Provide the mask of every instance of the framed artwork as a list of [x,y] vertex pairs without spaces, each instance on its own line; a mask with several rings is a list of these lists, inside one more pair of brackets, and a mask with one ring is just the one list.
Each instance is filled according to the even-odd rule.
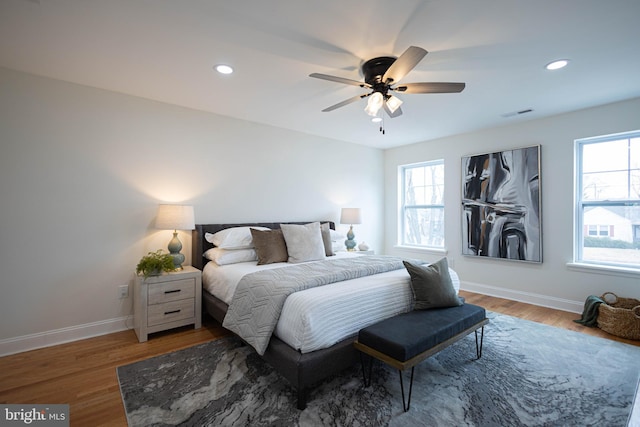
[[542,263],[540,172],[540,145],[530,147],[462,157],[462,255],[486,257]]

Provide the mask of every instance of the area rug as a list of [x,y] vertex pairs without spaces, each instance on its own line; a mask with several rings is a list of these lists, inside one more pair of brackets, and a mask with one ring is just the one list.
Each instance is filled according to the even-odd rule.
[[251,349],[232,336],[117,368],[117,372],[129,426],[268,426],[578,426],[626,426],[630,414],[640,374],[640,348],[608,340],[489,312],[491,321],[485,328],[484,347],[481,359],[475,360],[475,342],[473,334],[428,359],[416,367],[410,412],[403,413],[398,372],[381,363],[374,364],[372,384],[364,389],[360,364],[324,382],[310,392],[307,408],[303,411],[296,410],[296,391]]

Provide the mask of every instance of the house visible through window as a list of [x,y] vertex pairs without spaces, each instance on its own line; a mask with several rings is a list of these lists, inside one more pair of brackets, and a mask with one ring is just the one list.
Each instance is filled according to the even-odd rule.
[[576,145],[577,168],[576,173],[576,225],[575,260],[579,262],[635,268],[640,268],[640,131],[628,133],[577,140]]
[[410,246],[440,248],[444,248],[444,160],[438,160],[429,162],[399,166],[400,190],[400,208],[399,219],[400,229],[399,244]]
[[610,228],[612,231],[613,227],[614,226],[602,225],[587,225],[586,227],[588,232],[588,236],[595,237],[606,237],[613,236],[613,233],[610,233]]

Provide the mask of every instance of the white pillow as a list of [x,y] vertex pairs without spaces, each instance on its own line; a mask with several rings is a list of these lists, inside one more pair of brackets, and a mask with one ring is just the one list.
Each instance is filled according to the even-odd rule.
[[455,271],[450,268],[449,267],[449,272],[454,289],[456,292],[456,294],[458,294],[460,289],[460,281],[459,277]]
[[286,244],[289,257],[287,262],[296,263],[325,259],[326,257],[324,244],[322,238],[320,224],[319,222],[316,222],[303,225],[287,224],[280,224]]
[[225,249],[246,249],[253,248],[252,236],[250,230],[252,228],[259,230],[269,230],[269,228],[263,227],[234,227],[225,229],[215,233],[216,234],[205,233],[205,240],[213,244],[217,247]]
[[346,238],[346,234],[332,229],[330,229],[330,233],[331,241],[344,243],[344,241]]
[[220,248],[215,247],[208,250],[204,253],[204,257],[212,261],[221,266],[231,264],[243,262],[257,261],[257,255],[255,249],[237,249],[233,250]]
[[330,236],[330,231],[331,231],[329,223],[321,223],[321,235],[323,243],[325,250],[325,256],[333,256],[335,255],[334,251],[332,247],[332,242]]

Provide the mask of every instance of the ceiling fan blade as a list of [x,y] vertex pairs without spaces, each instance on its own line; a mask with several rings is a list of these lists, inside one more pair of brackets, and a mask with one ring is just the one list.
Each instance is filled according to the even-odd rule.
[[392,90],[408,94],[431,93],[458,93],[465,89],[465,83],[426,82],[420,83],[409,83],[393,88]]
[[358,95],[343,101],[339,103],[326,108],[321,111],[323,112],[327,112],[332,111],[336,109],[357,101],[368,96],[369,96],[369,94],[366,94],[362,95]]
[[330,81],[362,87],[370,88],[371,86],[365,82],[334,76],[318,73],[313,73],[308,76],[311,77]]
[[403,78],[429,53],[424,49],[414,46],[410,46],[406,51],[397,58],[385,73],[382,79],[382,81],[388,84],[396,84]]
[[403,114],[403,113],[400,107],[399,107],[394,111],[392,112],[389,108],[385,102],[384,107],[384,109],[390,118],[394,118],[399,116]]

